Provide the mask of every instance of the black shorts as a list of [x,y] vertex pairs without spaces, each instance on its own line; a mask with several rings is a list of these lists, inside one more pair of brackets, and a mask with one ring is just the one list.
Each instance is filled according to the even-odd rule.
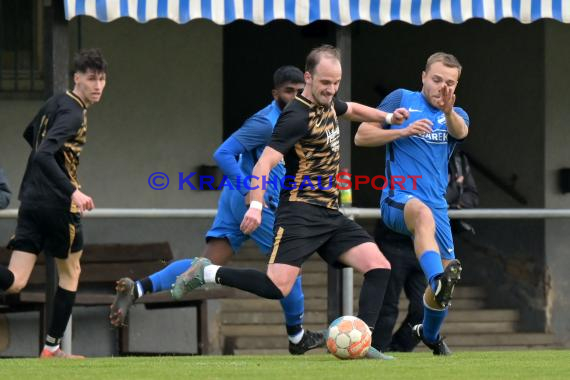
[[278,208],[274,228],[275,239],[269,262],[286,264],[299,267],[316,251],[329,265],[341,268],[345,266],[338,261],[341,255],[352,248],[364,243],[374,242],[371,236],[359,225],[336,210],[301,202],[281,202]]
[[43,252],[48,255],[58,258],[65,259],[69,254],[83,250],[83,236],[80,218],[80,214],[58,209],[54,209],[26,206],[21,206],[19,210],[15,236],[10,241],[7,247],[8,249],[21,251],[36,254]]

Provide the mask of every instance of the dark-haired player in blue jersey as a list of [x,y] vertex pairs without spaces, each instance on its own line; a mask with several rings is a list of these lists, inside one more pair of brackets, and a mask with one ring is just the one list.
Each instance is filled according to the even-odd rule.
[[[381,111],[392,112],[401,106],[409,111],[409,119],[401,125],[362,123],[355,137],[356,145],[369,147],[387,145],[386,156],[386,176],[390,185],[392,179],[401,176],[407,179],[404,185],[387,186],[383,191],[380,204],[383,222],[392,230],[409,236],[413,239],[415,251],[429,284],[424,295],[424,318],[422,324],[414,326],[413,333],[437,355],[447,355],[452,354],[439,332],[448,310],[454,287],[460,278],[462,268],[460,263],[455,257],[445,195],[448,181],[448,160],[458,141],[465,139],[468,133],[469,119],[465,111],[455,106],[455,93],[462,67],[454,56],[446,53],[435,53],[428,58],[422,77],[423,86],[421,92],[399,89],[389,94],[378,107]],[[410,179],[410,175],[417,178],[415,187]]]
[[[274,74],[273,102],[251,117],[216,150],[214,158],[230,183],[226,182],[218,203],[218,212],[211,228],[206,235],[206,247],[202,255],[218,265],[225,265],[250,237],[264,254],[268,254],[273,245],[273,228],[281,185],[281,180],[285,174],[285,168],[281,163],[271,172],[267,184],[267,190],[264,202],[267,207],[263,208],[264,222],[254,233],[247,235],[240,231],[240,224],[248,208],[249,200],[249,186],[245,183],[246,177],[251,175],[253,168],[270,140],[275,125],[283,109],[304,86],[303,74],[298,68],[291,66],[281,66]],[[111,307],[110,322],[118,326],[123,324],[129,308],[136,299],[146,293],[172,290],[172,296],[179,299],[182,295],[182,289],[175,285],[177,277],[186,271],[192,265],[192,259],[176,260],[161,271],[137,281],[126,278],[120,279],[117,284],[117,293],[115,301]],[[325,345],[323,333],[303,330],[304,298],[299,275],[289,296],[281,300],[285,316],[287,333],[289,337],[289,350],[291,354],[302,354],[308,350]]]

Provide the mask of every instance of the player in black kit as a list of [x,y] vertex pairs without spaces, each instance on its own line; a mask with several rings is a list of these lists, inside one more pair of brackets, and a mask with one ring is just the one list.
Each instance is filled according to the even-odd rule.
[[86,116],[87,108],[100,101],[106,82],[107,65],[100,51],[96,49],[89,49],[78,52],[74,60],[74,89],[49,98],[25,130],[24,137],[32,148],[19,193],[20,205],[16,231],[7,247],[13,251],[8,268],[0,266],[0,289],[10,293],[18,293],[26,286],[40,251],[55,258],[59,279],[53,305],[53,312],[44,347],[39,357],[44,358],[84,358],[66,353],[60,349],[60,342],[69,320],[74,303],[80,275],[80,260],[83,248],[83,240],[80,218],[82,212],[94,209],[93,199],[83,193],[77,178],[77,168],[81,151],[86,141],[87,121]]

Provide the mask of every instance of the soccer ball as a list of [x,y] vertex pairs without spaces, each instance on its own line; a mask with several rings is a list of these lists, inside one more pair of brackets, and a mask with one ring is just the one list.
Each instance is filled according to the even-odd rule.
[[364,357],[367,353],[371,344],[371,332],[368,326],[359,318],[351,316],[343,316],[333,321],[329,327],[328,331],[327,346],[328,350],[336,357],[340,359],[356,359]]

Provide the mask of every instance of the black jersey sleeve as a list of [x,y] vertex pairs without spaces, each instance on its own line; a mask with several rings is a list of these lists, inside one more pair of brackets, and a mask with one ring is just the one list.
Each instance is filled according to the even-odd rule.
[[3,209],[8,207],[10,200],[11,196],[11,192],[9,188],[7,179],[2,168],[0,168],[0,209]]
[[26,128],[23,134],[24,139],[27,141],[31,148],[32,146],[33,148],[34,131],[34,127],[36,119],[34,119]]
[[341,116],[345,114],[347,112],[348,108],[348,104],[345,102],[341,100],[340,100],[335,97],[333,101],[333,105],[337,116]]
[[292,107],[288,107],[281,115],[274,129],[270,142],[268,146],[276,150],[284,155],[302,138],[308,133],[308,112],[300,112]]
[[76,135],[82,124],[82,112],[74,112],[70,109],[66,108],[61,108],[58,112],[52,125],[48,130],[38,147],[35,157],[35,161],[49,179],[69,197],[76,189],[70,180],[56,162],[55,155],[69,139]]

